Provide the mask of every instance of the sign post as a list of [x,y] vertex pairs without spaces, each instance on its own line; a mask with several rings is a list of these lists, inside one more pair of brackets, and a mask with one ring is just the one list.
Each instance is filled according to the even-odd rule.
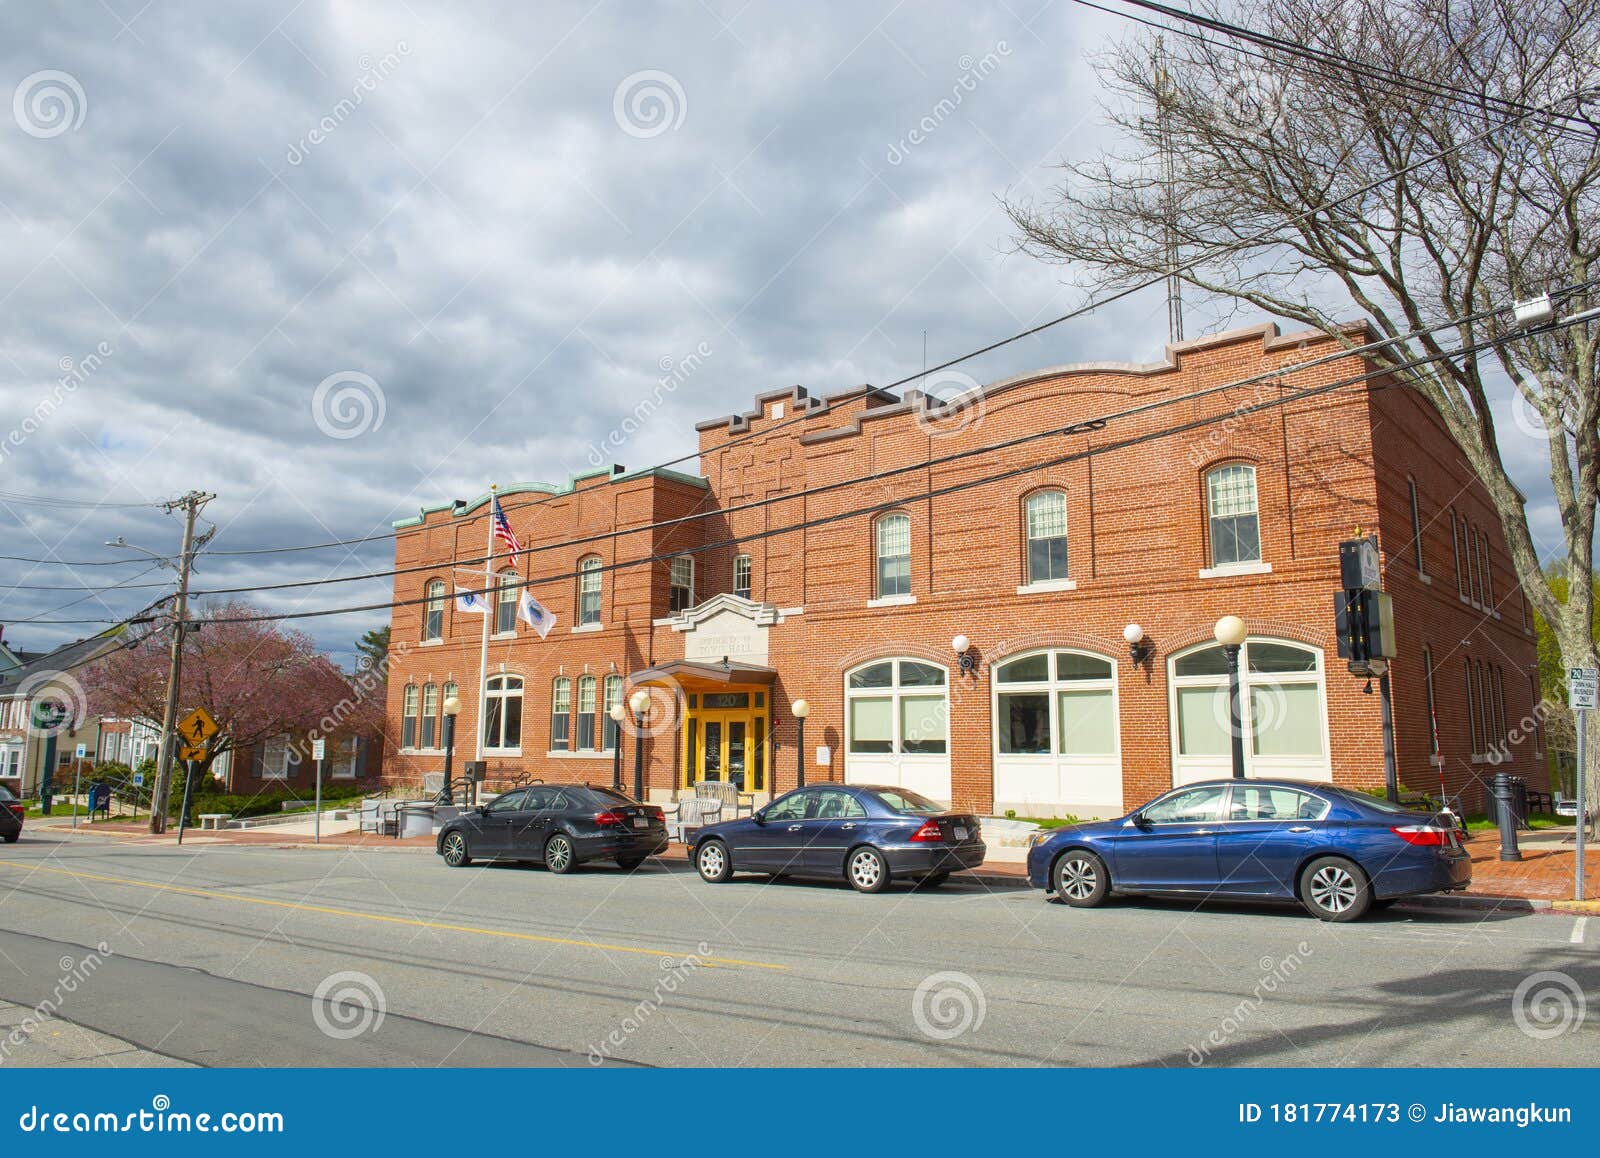
[[1575,884],[1574,899],[1585,900],[1585,849],[1587,818],[1586,754],[1586,722],[1588,713],[1600,705],[1600,670],[1592,668],[1573,668],[1568,670],[1568,686],[1569,704],[1575,716],[1576,734],[1576,762],[1575,785],[1576,803]]
[[182,803],[182,808],[178,822],[177,844],[181,846],[192,800],[194,758],[184,758],[185,774],[185,785]]
[[326,742],[324,738],[319,737],[312,740],[312,754],[316,764],[315,804],[314,811],[314,843],[320,843],[320,830],[322,794]]
[[87,746],[80,742],[76,747],[75,772],[75,782],[72,823],[73,827],[77,827],[78,821],[78,799],[81,792],[81,763],[86,758]]

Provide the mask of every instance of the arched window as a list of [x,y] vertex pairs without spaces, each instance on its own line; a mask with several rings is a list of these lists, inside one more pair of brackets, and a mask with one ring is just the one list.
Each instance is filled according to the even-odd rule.
[[436,684],[429,682],[422,689],[422,712],[420,734],[420,747],[426,749],[437,748],[437,731],[439,704],[439,690]]
[[877,599],[911,595],[911,552],[909,516],[898,512],[881,516],[874,524],[874,537]]
[[1260,532],[1255,467],[1234,462],[1208,471],[1206,479],[1211,566],[1225,567],[1261,561]]
[[490,676],[486,682],[484,706],[484,744],[486,749],[503,750],[520,750],[523,709],[524,682],[521,677],[509,675]]
[[402,725],[402,748],[415,748],[418,720],[418,687],[413,684],[407,684],[403,692]]
[[551,728],[551,751],[564,751],[570,749],[571,733],[571,710],[572,682],[569,677],[562,676],[554,678],[552,690]]
[[494,630],[496,634],[514,634],[516,630],[516,616],[520,585],[519,576],[515,570],[510,569],[500,572],[498,579]]
[[440,579],[429,580],[426,586],[423,630],[422,637],[424,641],[442,640],[445,600],[445,582]]
[[994,794],[996,811],[1014,810],[1023,815],[1116,816],[1125,811],[1114,660],[1106,656],[1072,650],[1056,649],[1016,655],[996,664],[993,670],[994,698]]
[[1032,584],[1068,579],[1067,509],[1065,492],[1050,490],[1029,495],[1024,505],[1027,558],[1027,583]]
[[579,566],[578,593],[578,626],[601,623],[602,579],[602,561],[598,556],[590,555],[581,560]]
[[[1327,779],[1331,773],[1326,736],[1326,712],[1321,651],[1283,640],[1251,638],[1242,646],[1239,661],[1241,686],[1240,709],[1247,775],[1295,775]],[[1179,783],[1228,774],[1231,763],[1231,729],[1227,657],[1222,646],[1210,645],[1178,654],[1170,661],[1171,709],[1176,778]]]
[[947,719],[946,672],[937,666],[913,659],[896,659],[876,662],[853,670],[847,679],[849,751],[859,753],[941,754],[947,751]]
[[577,725],[577,739],[576,750],[590,750],[595,749],[598,679],[592,675],[584,675],[578,680]]
[[622,702],[623,680],[620,675],[612,674],[607,676],[604,682],[604,748],[609,751],[616,749],[618,737],[618,723],[610,717],[611,708],[620,706]]
[[1452,550],[1458,596],[1465,597],[1467,593],[1465,570],[1463,563],[1463,547],[1460,521],[1454,508],[1450,508],[1449,517],[1451,526]]

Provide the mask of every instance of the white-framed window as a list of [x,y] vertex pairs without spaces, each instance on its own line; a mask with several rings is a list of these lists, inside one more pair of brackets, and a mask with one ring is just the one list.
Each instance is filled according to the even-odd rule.
[[911,544],[909,515],[901,513],[892,513],[881,516],[874,522],[874,531],[876,598],[881,598],[911,595]]
[[263,779],[287,779],[292,765],[298,761],[290,743],[290,737],[285,733],[266,740],[263,744],[261,763],[261,775]]
[[1118,735],[1113,664],[1108,658],[1065,650],[1037,652],[1005,661],[995,667],[996,727],[995,752],[1000,755],[1112,756],[1118,752]]
[[669,586],[669,610],[674,614],[683,612],[694,606],[694,557],[689,555],[680,555],[672,558],[670,565]]
[[524,682],[521,677],[512,675],[497,675],[487,678],[484,699],[484,745],[487,750],[520,750],[524,692]]
[[601,623],[603,570],[603,562],[599,556],[591,555],[580,560],[578,586],[578,626]]
[[1206,473],[1206,486],[1211,566],[1218,568],[1261,561],[1261,543],[1255,467],[1246,464],[1232,463],[1214,468]]
[[735,556],[733,564],[733,594],[745,599],[751,598],[752,586],[752,557],[748,554],[742,553]]
[[20,743],[0,742],[0,779],[20,779],[22,774],[22,760],[23,748]]
[[1031,584],[1068,579],[1067,501],[1065,493],[1058,490],[1045,490],[1029,495],[1024,504],[1024,517],[1026,541],[1026,582]]
[[494,632],[498,634],[514,634],[516,630],[517,601],[519,596],[520,578],[515,570],[509,569],[499,573],[496,594],[495,619]]
[[357,772],[360,742],[359,738],[354,736],[340,736],[329,742],[331,752],[330,775],[332,779],[355,779]]
[[552,687],[551,738],[550,747],[552,751],[564,751],[569,749],[571,745],[572,682],[569,677],[559,676],[554,679]]
[[422,711],[420,731],[420,747],[424,749],[433,749],[438,747],[438,718],[440,702],[439,697],[439,690],[436,684],[429,682],[422,689]]
[[[454,680],[446,682],[443,686],[441,697],[441,713],[442,713],[444,703],[453,697],[457,699],[459,706],[459,689],[457,684]],[[441,744],[443,741],[444,716],[441,714]],[[452,735],[452,743],[459,743],[460,737]]]
[[[1247,776],[1285,775],[1327,780],[1331,775],[1322,653],[1316,648],[1287,640],[1251,637],[1239,653],[1240,713]],[[1223,647],[1213,644],[1182,651],[1169,660],[1170,709],[1176,783],[1230,774],[1232,739],[1228,661]]]
[[422,637],[424,641],[442,640],[444,613],[446,598],[444,581],[440,579],[429,580],[426,586],[423,630]]
[[402,748],[416,747],[418,718],[419,694],[417,686],[413,684],[407,684],[403,692],[402,727]]
[[575,750],[596,750],[596,718],[598,706],[598,679],[593,675],[583,675],[578,680],[577,713],[577,740]]
[[1418,575],[1426,575],[1419,501],[1419,492],[1415,478],[1408,478],[1409,499],[1411,520],[1412,543]]
[[847,749],[852,754],[944,755],[948,748],[948,700],[944,668],[915,659],[889,659],[867,664],[850,671],[846,680]]
[[1451,526],[1452,548],[1456,584],[1459,596],[1467,597],[1466,573],[1463,563],[1463,546],[1460,520],[1455,510],[1451,508],[1449,516]]
[[618,740],[618,722],[612,719],[610,714],[613,707],[620,706],[622,702],[623,680],[620,675],[612,674],[605,677],[603,706],[604,710],[603,723],[604,749],[610,752],[616,748]]

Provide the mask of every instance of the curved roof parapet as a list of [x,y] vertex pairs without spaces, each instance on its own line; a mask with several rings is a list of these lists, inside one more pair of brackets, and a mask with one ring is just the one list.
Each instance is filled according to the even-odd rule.
[[[530,493],[547,496],[559,496],[575,493],[580,483],[602,476],[608,483],[650,477],[676,482],[702,489],[709,489],[709,481],[703,477],[660,467],[651,467],[630,471],[619,465],[614,465],[572,474],[565,483],[559,485],[540,482],[521,482],[502,487],[496,492],[503,499],[511,495]],[[450,512],[456,517],[466,517],[488,504],[491,492],[485,491],[473,500],[460,503],[450,502],[421,507],[418,515],[393,521],[391,527],[397,530],[422,525],[430,514]]]

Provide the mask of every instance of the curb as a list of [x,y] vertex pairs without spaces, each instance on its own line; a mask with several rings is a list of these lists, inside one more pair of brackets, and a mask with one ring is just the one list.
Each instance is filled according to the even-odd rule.
[[1551,911],[1553,905],[1564,903],[1541,899],[1494,895],[1476,895],[1435,894],[1403,898],[1396,902],[1397,906],[1454,910],[1497,911],[1522,913]]

